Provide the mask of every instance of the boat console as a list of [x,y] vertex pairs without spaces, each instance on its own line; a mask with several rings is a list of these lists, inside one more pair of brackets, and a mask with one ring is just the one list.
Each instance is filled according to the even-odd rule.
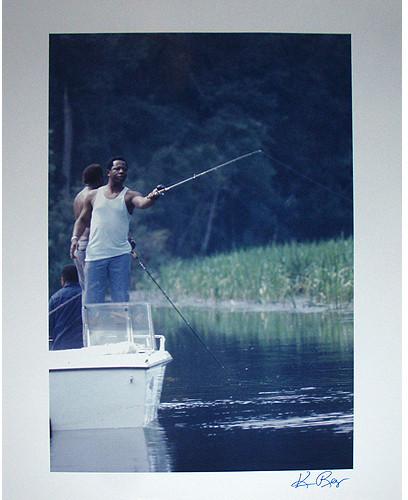
[[147,303],[106,303],[84,305],[84,328],[87,346],[80,349],[49,351],[50,395],[50,416],[53,429],[127,428],[147,425],[157,417],[157,411],[160,399],[166,364],[173,359],[165,349],[165,337],[154,333],[151,306]]

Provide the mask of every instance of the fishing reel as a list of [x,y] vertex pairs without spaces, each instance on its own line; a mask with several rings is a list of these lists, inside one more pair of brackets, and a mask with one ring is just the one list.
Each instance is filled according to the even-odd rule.
[[162,196],[164,196],[165,192],[165,188],[166,189],[164,185],[162,184],[158,184],[156,187],[156,189],[160,192],[158,193]]

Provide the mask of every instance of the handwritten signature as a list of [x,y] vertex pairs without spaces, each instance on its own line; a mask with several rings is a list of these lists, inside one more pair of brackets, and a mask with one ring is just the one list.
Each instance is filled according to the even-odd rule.
[[[321,472],[317,475],[315,479],[311,478],[311,472],[307,471],[306,473],[300,473],[299,478],[290,485],[295,488],[304,487],[308,488],[311,486],[316,486],[322,488],[327,487],[331,488],[334,487],[339,488],[342,482],[347,480],[351,478],[346,478],[338,479],[334,477],[332,471],[326,471]],[[305,477],[302,476],[305,475]],[[310,482],[307,481],[310,480]]]

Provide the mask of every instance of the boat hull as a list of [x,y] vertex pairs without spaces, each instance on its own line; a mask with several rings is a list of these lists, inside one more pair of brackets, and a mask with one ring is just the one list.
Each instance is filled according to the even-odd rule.
[[166,351],[155,351],[152,356],[140,353],[101,357],[93,359],[91,363],[80,360],[69,364],[55,360],[49,372],[50,394],[50,416],[52,430],[67,430],[144,427],[156,419],[162,388],[166,365],[172,358]]

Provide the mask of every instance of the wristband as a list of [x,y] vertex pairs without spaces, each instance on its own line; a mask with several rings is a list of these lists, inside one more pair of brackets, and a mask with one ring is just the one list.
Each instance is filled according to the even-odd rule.
[[75,236],[72,236],[71,241],[72,243],[75,239],[76,240],[80,239],[78,237],[74,235]]

